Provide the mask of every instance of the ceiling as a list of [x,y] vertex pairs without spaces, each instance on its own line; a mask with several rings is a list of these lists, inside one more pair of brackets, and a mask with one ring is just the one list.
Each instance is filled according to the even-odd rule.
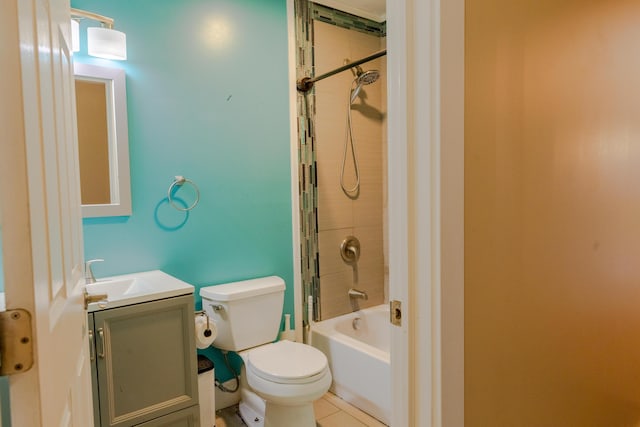
[[386,19],[386,0],[312,0],[316,3],[369,19],[378,22],[384,22]]

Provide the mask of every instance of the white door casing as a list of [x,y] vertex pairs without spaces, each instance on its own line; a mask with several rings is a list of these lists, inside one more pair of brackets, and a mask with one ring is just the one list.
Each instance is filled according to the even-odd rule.
[[407,167],[408,157],[408,128],[406,95],[408,90],[406,63],[408,59],[407,42],[407,32],[403,30],[407,17],[407,4],[403,1],[395,2],[387,2],[387,53],[388,169],[388,195],[389,299],[402,302],[402,326],[391,326],[391,393],[392,399],[390,424],[394,427],[407,426],[411,425],[415,384],[413,376],[413,365],[410,353],[412,314],[414,308],[410,306],[409,291],[409,281],[408,210],[409,193]]
[[388,59],[389,197],[390,298],[403,301],[403,328],[392,327],[391,359],[392,363],[392,427],[455,426],[464,424],[464,152],[464,0],[396,0],[387,2]]
[[5,285],[7,309],[24,308],[32,314],[35,363],[30,371],[10,377],[12,425],[17,426],[93,426],[86,318],[83,303],[83,263],[74,87],[70,41],[69,0],[7,0],[0,5],[0,34],[2,42],[0,61],[3,66],[3,76],[0,83],[0,118],[3,131],[0,149],[0,196],[2,208]]

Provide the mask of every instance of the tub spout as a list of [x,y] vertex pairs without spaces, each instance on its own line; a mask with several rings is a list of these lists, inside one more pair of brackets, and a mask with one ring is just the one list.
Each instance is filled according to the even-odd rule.
[[349,289],[348,294],[350,298],[359,298],[365,300],[369,299],[368,298],[367,292],[353,288]]

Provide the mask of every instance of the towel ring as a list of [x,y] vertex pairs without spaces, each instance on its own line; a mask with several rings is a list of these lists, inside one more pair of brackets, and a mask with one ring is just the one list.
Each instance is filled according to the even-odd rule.
[[[197,186],[193,181],[182,176],[175,176],[175,178],[168,190],[167,197],[169,202],[171,206],[180,211],[189,211],[193,209],[199,202],[200,196],[200,192]],[[172,198],[172,192],[175,186],[179,187],[185,184],[185,183],[189,183],[194,189],[196,193],[196,198],[194,202],[189,206],[185,208],[181,207],[176,204]]]

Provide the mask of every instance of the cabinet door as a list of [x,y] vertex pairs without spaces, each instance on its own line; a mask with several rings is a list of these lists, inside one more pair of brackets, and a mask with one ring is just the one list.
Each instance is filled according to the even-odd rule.
[[168,415],[141,424],[137,427],[200,427],[199,418],[199,406],[196,406],[172,413]]
[[94,313],[101,425],[105,427],[134,425],[198,404],[196,352],[194,338],[194,316],[193,295],[172,298],[102,311]]

